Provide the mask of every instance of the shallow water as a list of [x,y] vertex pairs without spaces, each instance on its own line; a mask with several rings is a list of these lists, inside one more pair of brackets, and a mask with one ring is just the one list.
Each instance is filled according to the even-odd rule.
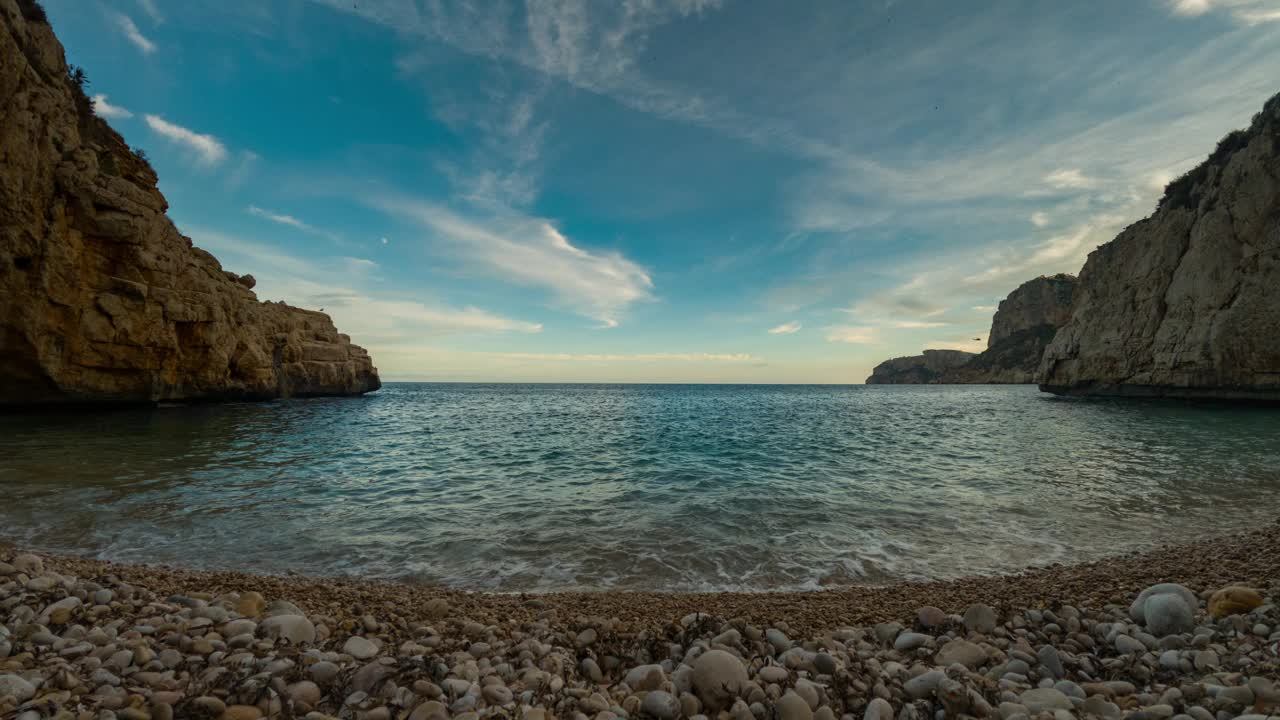
[[86,413],[0,415],[0,538],[111,559],[263,571],[410,579],[465,588],[510,591],[620,588],[648,590],[802,589],[1015,570],[1030,564],[1081,559],[1272,521],[1280,499],[1280,412],[1275,409],[1053,398],[1027,386],[882,386],[516,385],[392,383],[369,397]]

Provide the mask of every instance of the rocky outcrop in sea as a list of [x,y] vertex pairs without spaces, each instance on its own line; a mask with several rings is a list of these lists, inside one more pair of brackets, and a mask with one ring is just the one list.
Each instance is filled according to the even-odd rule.
[[1280,401],[1280,97],[1270,99],[1249,127],[1226,136],[1207,161],[1169,185],[1155,213],[1091,253],[1082,271],[1072,316],[1045,351],[1037,379],[1043,391],[1068,395],[1142,396]]
[[219,400],[357,394],[379,389],[380,381],[368,353],[336,330],[328,315],[256,299],[253,278],[224,271],[216,259],[179,232],[166,214],[167,202],[157,188],[157,174],[94,111],[81,87],[83,76],[66,65],[63,49],[36,3],[26,0],[0,0],[0,255],[0,404],[110,403]]
[[1075,277],[1063,274],[1035,278],[1021,285],[1001,302],[994,317],[986,351],[976,354],[952,350],[926,350],[923,355],[892,359],[877,366],[867,384],[1033,384],[1043,352],[1059,328],[1069,318],[1077,282]]
[[866,384],[931,384],[942,383],[947,372],[964,365],[977,356],[973,353],[953,350],[930,349],[924,351],[922,355],[894,358],[881,363],[874,368],[871,376],[867,378]]

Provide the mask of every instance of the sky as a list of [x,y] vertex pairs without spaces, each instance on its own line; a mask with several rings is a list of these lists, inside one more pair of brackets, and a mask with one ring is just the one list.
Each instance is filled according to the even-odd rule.
[[1206,157],[1220,137],[1247,122],[1280,87],[1280,0],[816,0],[799,3],[721,0],[43,0],[70,62],[86,69],[98,112],[155,166],[177,227],[231,270],[256,276],[258,297],[323,310],[374,358],[384,380],[488,381],[860,383],[879,361],[929,348],[982,349],[998,300],[1036,275],[1078,271],[1089,252],[1153,210],[1165,184]]

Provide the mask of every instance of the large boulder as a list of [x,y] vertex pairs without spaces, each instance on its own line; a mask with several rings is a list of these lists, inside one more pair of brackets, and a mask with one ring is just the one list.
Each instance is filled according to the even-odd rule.
[[358,394],[378,389],[380,382],[368,354],[336,330],[328,315],[256,299],[253,278],[225,272],[215,257],[196,247],[170,222],[154,169],[93,111],[91,101],[68,73],[63,50],[48,24],[20,7],[17,0],[0,0],[0,161],[0,404],[127,403]]
[[1228,134],[1207,161],[1169,185],[1155,213],[1091,253],[1081,273],[1072,315],[1047,348],[1037,376],[1042,390],[1067,395],[1147,396],[1280,401],[1280,97],[1269,100],[1247,129]]

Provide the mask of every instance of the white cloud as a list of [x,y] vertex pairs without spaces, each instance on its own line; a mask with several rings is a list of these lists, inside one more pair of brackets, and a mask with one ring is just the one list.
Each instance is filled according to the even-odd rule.
[[249,205],[246,210],[249,214],[280,224],[292,227],[309,234],[325,238],[335,242],[341,242],[341,238],[335,233],[315,227],[291,215],[269,211],[254,205]]
[[1187,17],[1198,17],[1215,10],[1221,10],[1229,12],[1235,20],[1246,25],[1253,25],[1269,22],[1280,21],[1280,8],[1276,8],[1275,0],[1169,0],[1172,11],[1175,15]]
[[115,21],[118,28],[132,44],[136,46],[143,53],[148,55],[156,51],[156,45],[142,34],[132,19],[122,13],[115,13]]
[[683,363],[749,363],[762,361],[758,356],[746,353],[664,353],[610,354],[536,353],[507,352],[503,353],[484,353],[487,355],[506,359],[528,361],[544,361],[600,363],[623,362],[662,363],[670,362]]
[[151,19],[154,23],[162,23],[164,19],[157,7],[155,0],[138,0],[138,3],[141,8]]
[[579,314],[599,321],[603,327],[616,327],[622,314],[634,303],[650,299],[653,282],[645,269],[616,252],[590,252],[574,245],[548,220],[510,212],[479,218],[468,218],[435,204],[398,198],[378,197],[367,200],[374,207],[411,220],[426,230],[460,260],[486,273],[516,284],[539,288],[551,293],[557,303]]
[[991,305],[976,305],[971,308],[976,311],[987,312],[994,312],[997,308],[997,306]]
[[891,327],[898,329],[918,329],[943,327],[951,324],[944,322],[910,321],[896,321],[891,323]]
[[156,115],[146,114],[145,120],[149,127],[154,131],[170,140],[186,147],[195,152],[203,164],[214,165],[221,163],[227,157],[227,150],[220,140],[210,134],[200,134],[181,126],[171,123]]
[[1039,228],[1045,228],[1050,222],[1048,215],[1043,212],[1035,212],[1030,217],[1030,222],[1035,226]]
[[799,321],[791,321],[777,326],[768,330],[768,333],[774,335],[785,335],[792,334],[800,330],[803,327]]
[[873,327],[843,325],[828,327],[826,338],[827,342],[855,344],[878,344],[880,340],[877,329]]
[[338,256],[320,259],[299,258],[264,244],[244,240],[218,232],[196,228],[189,232],[195,244],[218,255],[223,264],[254,275],[258,282],[255,291],[264,299],[282,300],[302,307],[325,310],[340,329],[372,347],[415,342],[425,336],[464,333],[493,333],[497,332],[536,333],[544,329],[541,324],[511,319],[474,307],[457,308],[384,294],[362,288],[363,283],[375,288],[381,284],[373,274],[379,266],[368,259]]
[[101,117],[111,119],[133,117],[133,113],[121,106],[113,105],[108,102],[108,96],[104,94],[97,94],[92,97],[94,105],[94,111]]
[[1075,168],[1069,169],[1058,169],[1047,175],[1044,180],[1047,184],[1056,189],[1072,189],[1077,190],[1090,189],[1098,186],[1099,181],[1083,174],[1082,170]]

